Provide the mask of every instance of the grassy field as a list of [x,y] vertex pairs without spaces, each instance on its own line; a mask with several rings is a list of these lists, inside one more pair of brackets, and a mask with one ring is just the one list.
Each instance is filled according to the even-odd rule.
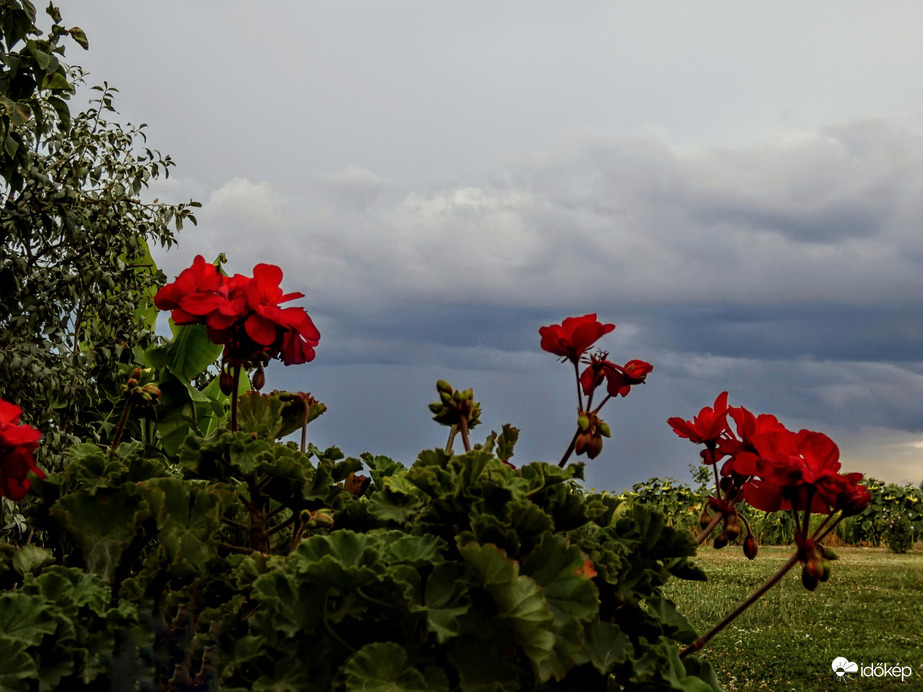
[[[771,591],[707,644],[701,653],[715,668],[723,685],[728,691],[789,690],[808,692],[815,690],[923,690],[923,550],[918,549],[901,556],[880,548],[837,548],[840,559],[834,563],[831,579],[812,593],[802,587],[799,564]],[[792,548],[763,547],[755,561],[749,563],[738,549],[701,549],[698,561],[710,578],[707,583],[672,581],[667,592],[701,635],[743,600],[791,556]],[[830,663],[840,655],[862,666],[878,664],[911,666],[914,672],[903,682],[892,677],[864,677],[853,673],[837,679]]]

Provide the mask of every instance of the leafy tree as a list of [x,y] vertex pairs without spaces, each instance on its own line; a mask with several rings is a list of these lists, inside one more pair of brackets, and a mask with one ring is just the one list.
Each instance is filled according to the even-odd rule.
[[173,160],[145,146],[145,124],[123,126],[114,120],[113,87],[92,87],[97,92],[86,110],[72,117],[66,101],[83,83],[83,71],[60,62],[65,50],[60,40],[69,35],[86,49],[88,40],[79,28],[64,29],[57,7],[48,6],[53,25],[45,36],[35,25],[35,10],[27,0],[0,0],[0,24],[3,34],[2,72],[0,76],[0,137],[5,142],[0,157],[0,193],[4,202],[0,226],[0,381],[4,398],[21,406],[44,433],[44,464],[53,464],[66,443],[79,439],[98,439],[110,433],[116,377],[135,360],[134,349],[151,343],[156,312],[151,303],[154,290],[164,279],[150,258],[149,241],[169,246],[185,220],[196,221],[191,212],[199,203],[173,205],[141,198],[152,179],[168,176]]

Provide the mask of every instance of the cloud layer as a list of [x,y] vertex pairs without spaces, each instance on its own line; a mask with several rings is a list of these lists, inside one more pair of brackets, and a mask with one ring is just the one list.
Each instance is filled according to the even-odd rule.
[[[537,327],[591,310],[620,325],[610,343],[614,359],[644,358],[656,364],[648,389],[663,387],[669,395],[634,394],[619,406],[631,411],[633,399],[646,418],[632,423],[626,434],[670,436],[663,422],[670,415],[692,416],[724,388],[754,410],[778,413],[789,425],[841,432],[867,464],[869,443],[849,431],[863,430],[883,444],[899,444],[877,468],[907,481],[923,477],[923,449],[911,445],[923,432],[923,245],[918,241],[923,212],[923,133],[921,123],[862,119],[807,131],[780,131],[753,147],[729,148],[678,145],[665,132],[652,130],[621,138],[573,130],[548,151],[516,156],[489,173],[486,182],[410,189],[401,182],[354,165],[338,172],[316,172],[301,191],[281,193],[271,182],[234,178],[212,193],[200,216],[200,228],[182,235],[181,250],[163,258],[166,271],[176,273],[195,254],[228,253],[231,271],[248,272],[256,261],[278,262],[286,272],[286,288],[307,293],[306,305],[323,333],[317,362],[356,373],[375,364],[454,369],[501,380],[500,372],[527,373],[521,399],[529,399],[556,377],[554,359],[537,352]],[[613,452],[641,470],[642,446],[666,457],[658,465],[682,475],[678,446],[670,442],[612,444]],[[565,374],[561,398],[572,394]]]

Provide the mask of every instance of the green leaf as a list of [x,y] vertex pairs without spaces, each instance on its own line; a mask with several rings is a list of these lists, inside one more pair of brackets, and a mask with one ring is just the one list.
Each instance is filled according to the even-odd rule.
[[417,669],[409,665],[407,651],[401,646],[393,642],[377,642],[366,645],[350,658],[343,669],[347,692],[448,692],[448,684],[430,687],[434,680],[429,680]]
[[608,674],[613,666],[625,662],[632,651],[631,641],[625,633],[616,625],[601,621],[595,621],[584,626],[584,646],[575,658],[578,665],[587,662],[591,663],[600,674]]
[[78,27],[74,27],[69,30],[70,35],[84,50],[88,50],[89,46],[88,40],[84,31]]
[[508,621],[515,634],[515,641],[534,664],[538,665],[553,653],[555,638],[553,633],[554,617],[545,600],[542,590],[535,581],[528,577],[519,575],[519,565],[494,546],[471,543],[459,549],[462,557],[474,576],[475,583],[489,593],[493,600],[500,618]]
[[654,614],[663,626],[663,634],[684,644],[692,643],[697,638],[697,634],[686,618],[677,610],[674,602],[659,594],[653,594],[647,598],[646,603],[648,610]]
[[460,633],[460,625],[459,618],[468,612],[472,604],[464,567],[456,562],[447,562],[436,566],[427,579],[424,600],[427,612],[428,631],[435,633],[440,645]]
[[46,74],[42,81],[42,88],[52,90],[72,90],[72,87],[64,76],[57,72]]
[[116,492],[100,492],[93,494],[82,492],[64,496],[51,509],[51,515],[59,520],[81,548],[85,556],[88,569],[106,582],[110,582],[123,552],[133,540],[138,527],[149,515],[149,511],[139,492],[132,487],[127,486]]
[[25,680],[34,679],[38,673],[37,663],[27,651],[28,644],[6,636],[0,632],[0,650],[4,651],[0,659],[0,690],[7,692],[24,692],[31,688]]
[[57,624],[46,605],[44,599],[19,592],[1,592],[0,597],[0,636],[10,641],[21,642],[30,646],[36,646],[40,644],[44,636],[53,634],[57,628]]
[[174,569],[181,575],[200,573],[216,551],[215,540],[221,525],[221,517],[235,499],[231,493],[189,481],[171,478],[159,478],[138,485],[146,492],[147,501],[158,528],[158,539]]
[[54,557],[51,551],[34,545],[26,545],[18,549],[14,555],[12,561],[13,568],[21,575],[36,571],[46,564],[54,561]]
[[191,325],[177,326],[171,322],[171,328],[174,334],[174,339],[168,349],[165,361],[166,367],[172,374],[185,383],[189,382],[202,373],[215,362],[223,350],[223,345],[212,343],[209,339],[204,325]]

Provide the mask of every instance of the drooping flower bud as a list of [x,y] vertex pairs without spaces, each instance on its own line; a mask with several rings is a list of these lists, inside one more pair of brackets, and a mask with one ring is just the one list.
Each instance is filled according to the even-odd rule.
[[738,537],[740,533],[740,529],[739,518],[735,513],[726,518],[724,532],[729,542],[735,541]]
[[711,520],[711,516],[706,505],[702,512],[699,519],[699,527],[703,530],[710,524]]
[[728,536],[724,533],[722,533],[714,539],[713,544],[714,549],[721,549],[727,546],[728,542]]
[[758,553],[758,545],[752,534],[748,534],[743,543],[743,554],[750,560],[754,560]]
[[810,574],[806,564],[802,570],[802,583],[804,587],[808,590],[813,592],[816,588],[818,584],[818,580]]
[[254,372],[252,376],[252,385],[254,389],[258,391],[262,389],[265,384],[265,374],[262,366],[258,366]]
[[219,377],[219,387],[221,391],[225,396],[229,396],[232,394],[234,386],[234,379],[230,372],[223,369]]

